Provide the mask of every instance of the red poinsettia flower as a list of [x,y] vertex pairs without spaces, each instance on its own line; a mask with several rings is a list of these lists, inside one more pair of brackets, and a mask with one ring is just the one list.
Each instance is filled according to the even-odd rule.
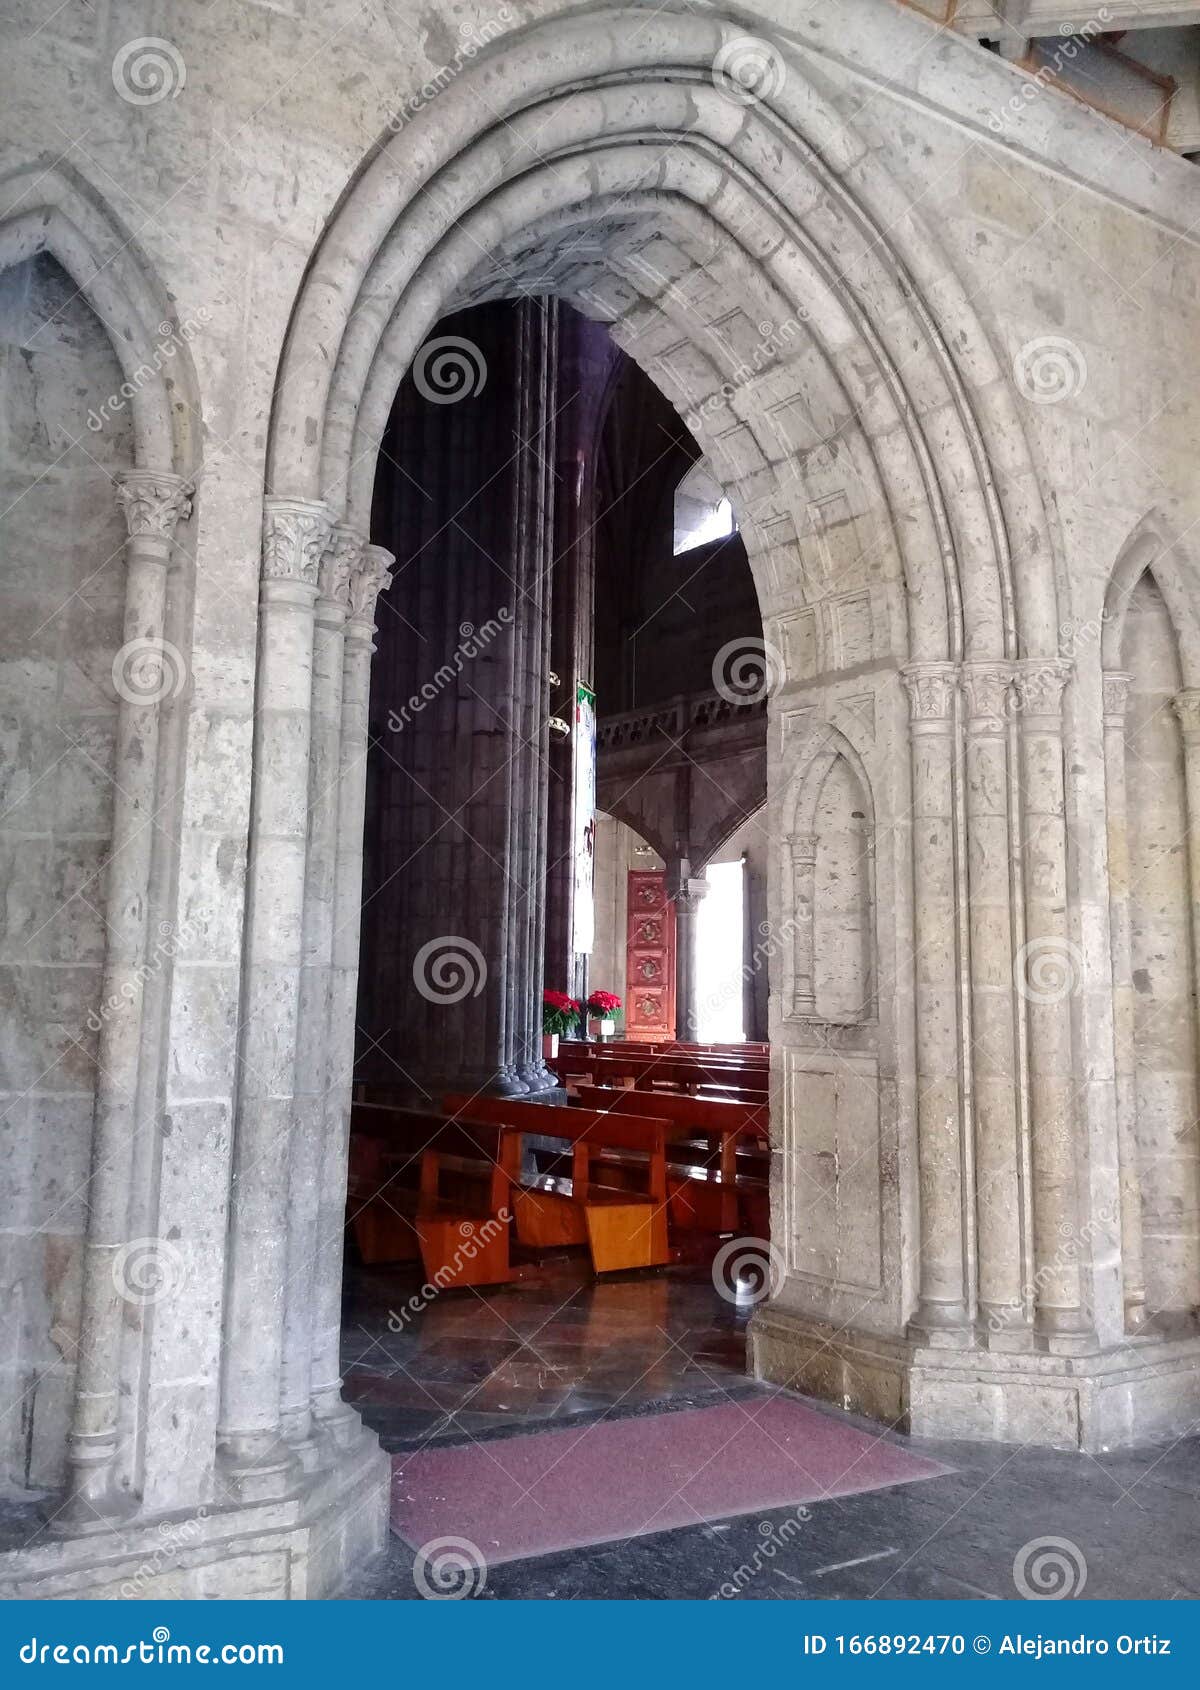
[[596,990],[591,993],[587,1000],[587,1010],[594,1016],[604,1018],[610,1017],[613,1013],[621,1008],[622,1002],[621,998],[615,994],[604,990]]
[[578,1019],[581,1009],[579,1001],[562,992],[551,989],[545,989],[543,995],[543,1030],[545,1034],[554,1034],[563,1035],[570,1031]]

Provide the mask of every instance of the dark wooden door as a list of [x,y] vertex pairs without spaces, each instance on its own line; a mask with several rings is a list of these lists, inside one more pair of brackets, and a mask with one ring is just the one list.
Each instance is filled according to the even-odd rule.
[[628,875],[625,1037],[648,1042],[675,1038],[675,910],[666,893],[666,877],[663,871],[630,870]]

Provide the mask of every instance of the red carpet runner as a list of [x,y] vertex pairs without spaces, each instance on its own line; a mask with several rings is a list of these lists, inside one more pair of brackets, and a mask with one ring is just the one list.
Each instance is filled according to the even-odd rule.
[[590,1425],[464,1445],[428,1447],[393,1457],[392,1530],[414,1548],[444,1537],[466,1538],[493,1564],[739,1515],[781,1508],[942,1475],[949,1469],[793,1400],[778,1396],[733,1402],[716,1407],[597,1422]]

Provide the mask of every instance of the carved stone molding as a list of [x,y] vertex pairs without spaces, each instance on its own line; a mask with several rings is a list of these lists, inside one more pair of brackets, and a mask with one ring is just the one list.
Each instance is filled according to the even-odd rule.
[[318,597],[337,605],[346,610],[350,609],[350,581],[354,572],[361,568],[366,539],[360,532],[346,525],[336,525],[333,529],[328,545],[322,554],[318,574]]
[[291,582],[313,587],[317,585],[322,556],[329,544],[332,530],[332,514],[321,502],[270,496],[264,500],[263,581]]
[[116,502],[124,517],[130,538],[150,537],[170,542],[180,521],[186,521],[191,512],[194,487],[176,474],[147,470],[124,471],[114,478]]
[[1172,701],[1175,712],[1180,722],[1185,741],[1200,737],[1200,689],[1185,689],[1176,695]]
[[1063,694],[1072,672],[1072,665],[1068,661],[1060,659],[1034,659],[1018,665],[1014,676],[1018,709],[1023,717],[1061,719]]
[[814,834],[798,834],[791,836],[789,842],[793,864],[797,867],[809,867],[815,862],[818,849],[818,836]]
[[354,619],[370,623],[373,619],[378,596],[391,584],[391,572],[396,562],[395,555],[382,546],[368,544],[363,547],[361,561],[350,573],[348,587],[351,614]]
[[1009,690],[1015,677],[1012,663],[995,662],[991,663],[975,663],[964,665],[961,674],[961,682],[970,726],[1001,727],[1009,717]]
[[1106,725],[1119,726],[1123,724],[1126,713],[1132,676],[1128,673],[1114,671],[1104,673],[1102,677],[1103,709],[1103,717]]
[[915,723],[934,723],[949,722],[952,713],[958,673],[957,665],[943,662],[912,663],[900,671],[909,699],[911,720]]

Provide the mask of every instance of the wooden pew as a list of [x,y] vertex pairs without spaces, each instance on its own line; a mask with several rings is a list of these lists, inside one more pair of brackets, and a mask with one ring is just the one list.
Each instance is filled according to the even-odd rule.
[[[767,1106],[749,1106],[722,1100],[657,1093],[652,1107],[669,1122],[667,1145],[671,1221],[682,1230],[732,1232],[742,1227],[763,1239],[769,1235],[769,1151],[761,1148],[768,1131]],[[578,1094],[581,1106],[616,1113],[633,1113],[646,1106],[640,1093],[583,1086]]]
[[769,1093],[770,1071],[766,1062],[734,1063],[626,1053],[565,1052],[560,1048],[559,1054],[549,1062],[562,1081],[585,1077],[592,1083],[621,1085],[629,1083],[637,1090],[649,1091],[668,1086],[678,1090],[735,1094],[765,1100]]
[[491,1122],[448,1121],[434,1112],[357,1101],[352,1105],[349,1214],[359,1252],[367,1263],[413,1259],[419,1253],[428,1282],[443,1288],[504,1283],[520,1276],[511,1265],[509,1224],[520,1167],[520,1134]]
[[[514,1218],[520,1242],[538,1249],[587,1243],[596,1273],[667,1264],[671,1260],[667,1221],[668,1191],[665,1152],[667,1124],[664,1120],[629,1116],[615,1117],[608,1112],[560,1108],[517,1100],[476,1098],[465,1094],[450,1094],[442,1101],[448,1114],[463,1113],[522,1131],[566,1140],[573,1147],[569,1194],[563,1177],[546,1176],[535,1185],[525,1184],[514,1192]],[[613,1184],[607,1164],[614,1152],[638,1152],[639,1160],[628,1164],[630,1184]]]

